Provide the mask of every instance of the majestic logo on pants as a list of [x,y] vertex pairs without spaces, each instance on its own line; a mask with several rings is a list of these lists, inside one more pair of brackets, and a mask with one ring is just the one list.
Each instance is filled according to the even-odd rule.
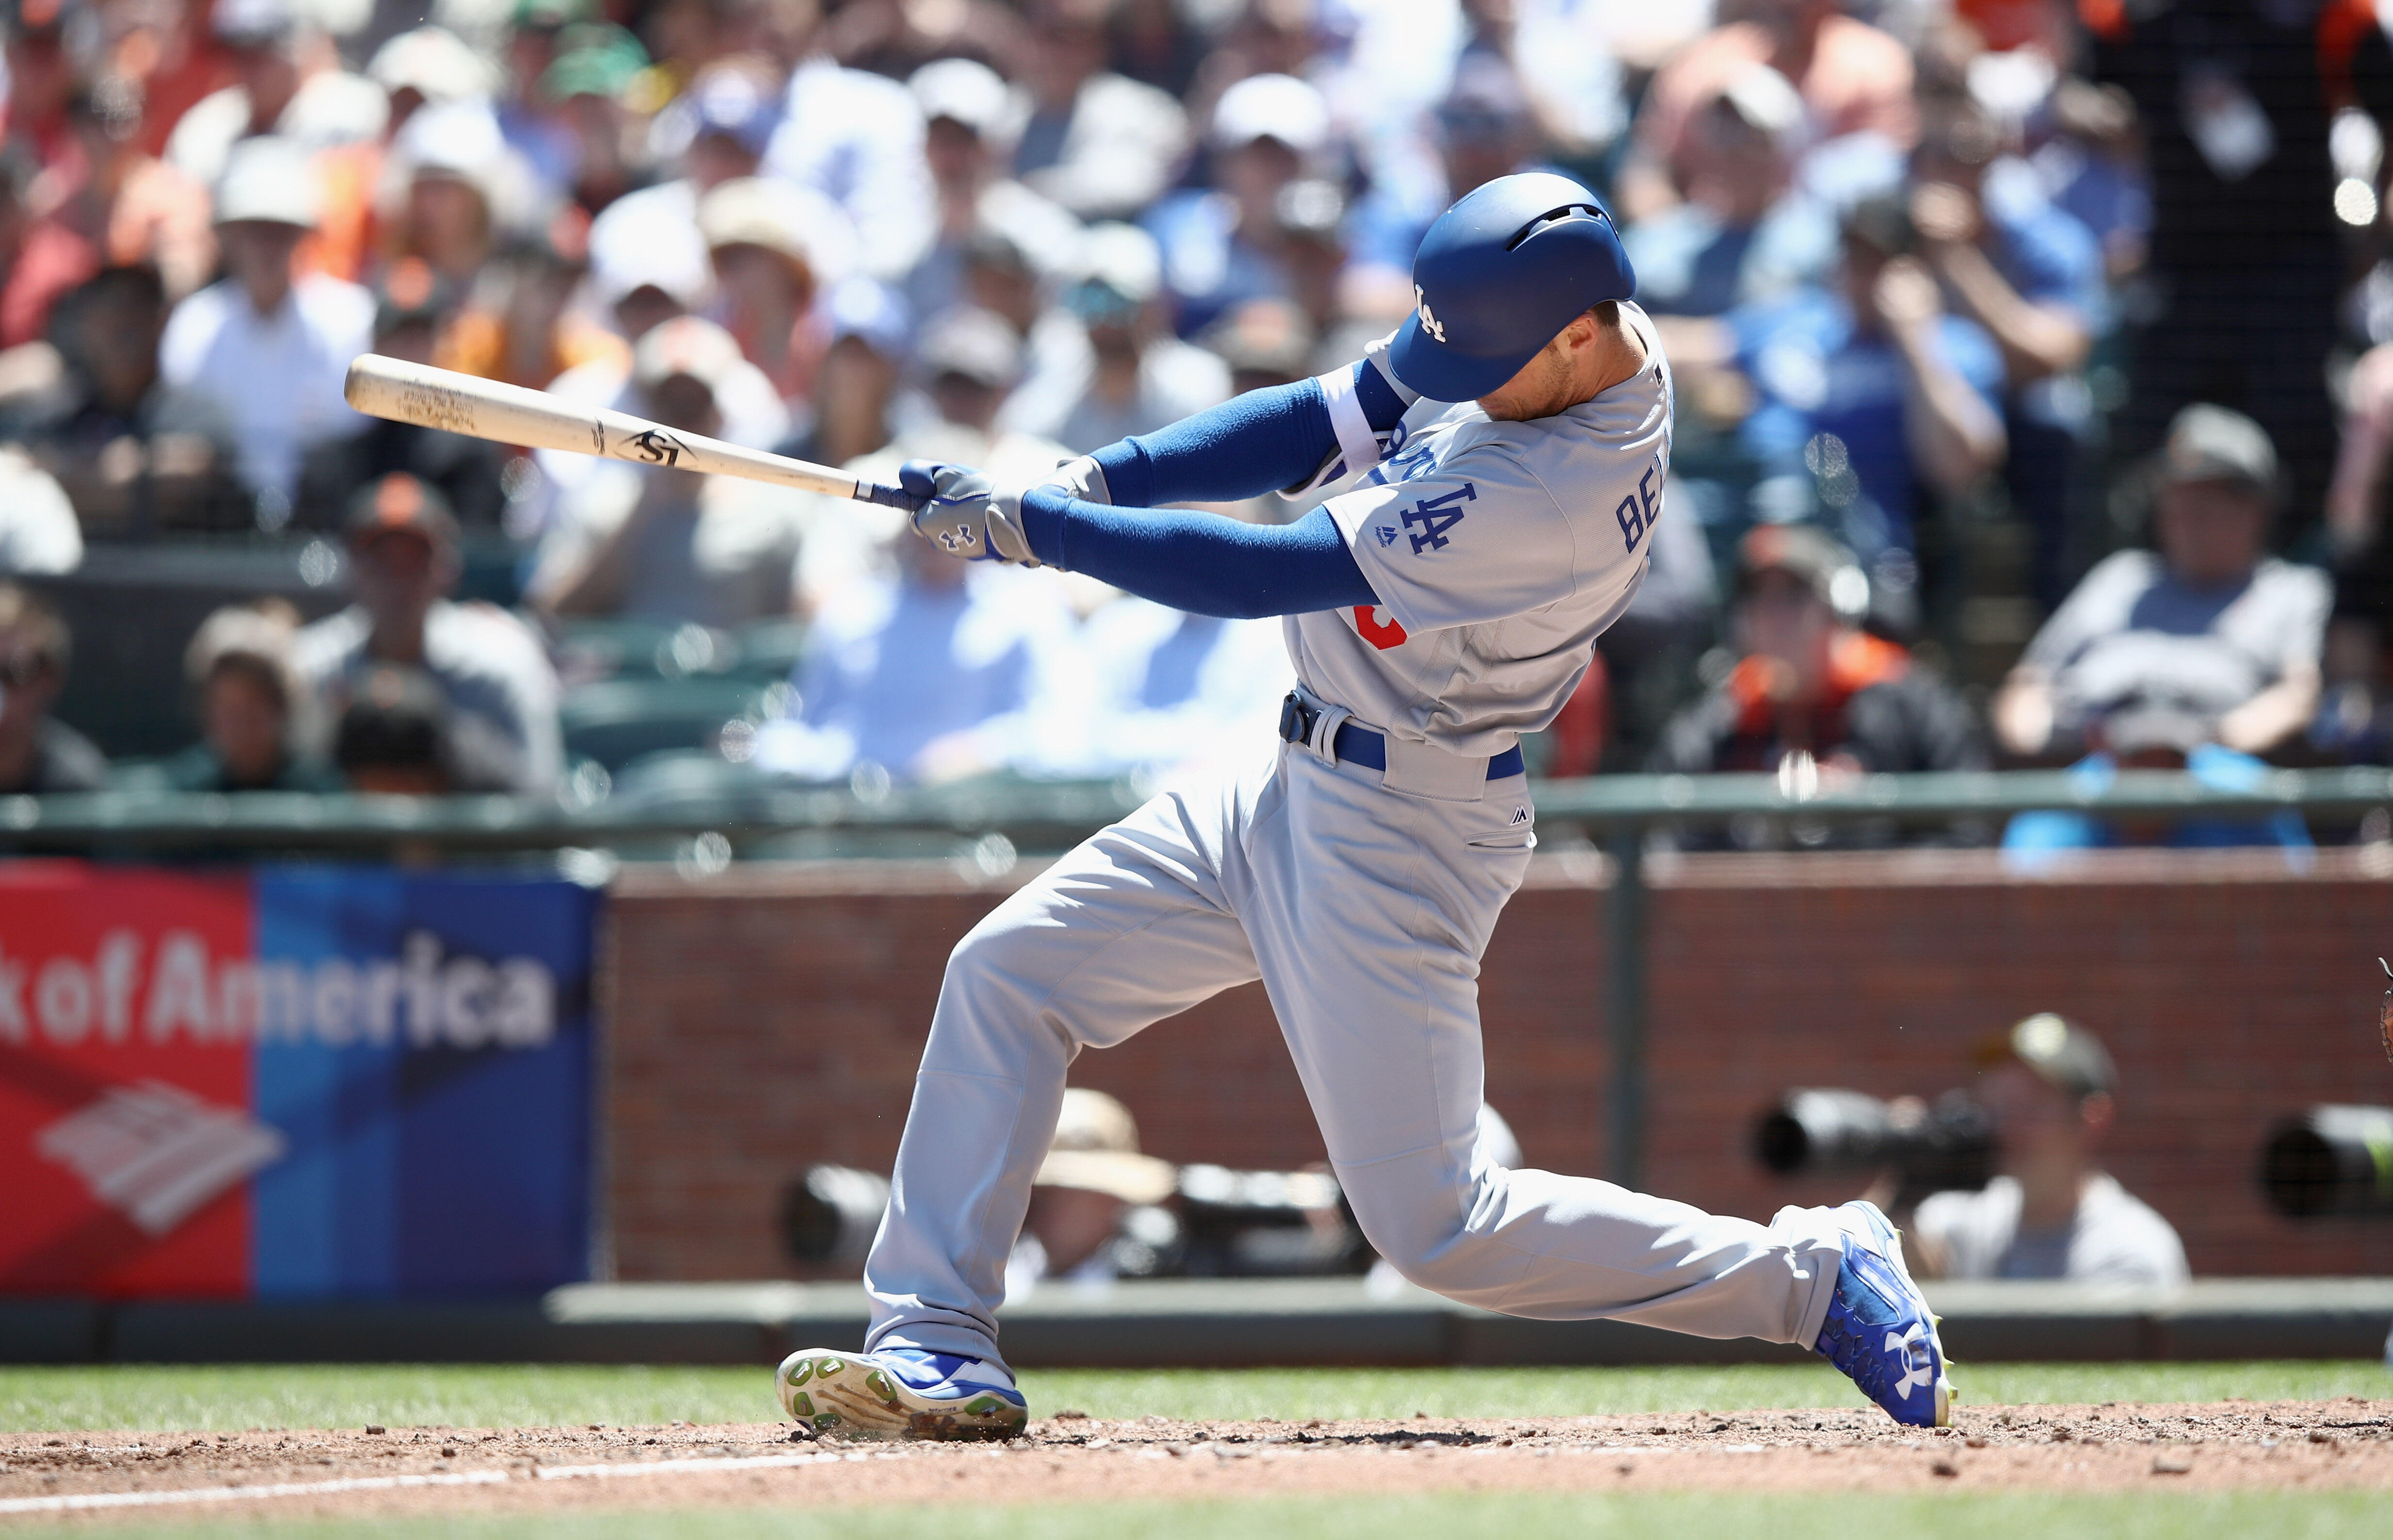
[[1416,283],[1415,290],[1417,301],[1417,317],[1423,331],[1441,345],[1446,341],[1445,328],[1433,314],[1421,287]]

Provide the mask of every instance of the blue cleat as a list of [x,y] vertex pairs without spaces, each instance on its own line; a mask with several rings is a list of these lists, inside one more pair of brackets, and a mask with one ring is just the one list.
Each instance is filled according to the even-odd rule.
[[1844,1254],[1832,1302],[1815,1348],[1899,1423],[1921,1428],[1949,1425],[1951,1395],[1944,1355],[1928,1303],[1907,1272],[1898,1232],[1873,1204],[1855,1200],[1835,1211],[1845,1232]]
[[976,1359],[909,1349],[887,1349],[867,1354],[819,1349],[795,1351],[781,1363],[776,1376],[777,1394],[786,1415],[818,1432],[858,1438],[961,1441],[1009,1439],[1022,1434],[1027,1425],[1027,1401],[1001,1365]]

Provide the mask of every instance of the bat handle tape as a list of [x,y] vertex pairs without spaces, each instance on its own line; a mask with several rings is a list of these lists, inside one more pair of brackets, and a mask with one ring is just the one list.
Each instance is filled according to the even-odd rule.
[[853,495],[855,500],[875,503],[901,510],[910,514],[920,509],[927,500],[916,498],[900,488],[870,482],[859,479]]

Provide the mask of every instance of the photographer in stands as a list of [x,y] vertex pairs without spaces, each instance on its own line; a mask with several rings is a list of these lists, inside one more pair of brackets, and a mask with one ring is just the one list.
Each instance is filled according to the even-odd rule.
[[2003,1170],[1981,1192],[1940,1192],[1921,1201],[1905,1236],[1913,1267],[1924,1275],[1955,1278],[2033,1278],[2159,1286],[2184,1283],[2189,1275],[2182,1245],[2170,1224],[2095,1165],[2095,1154],[2114,1120],[2116,1068],[2099,1041],[2084,1029],[2048,1012],[2031,1016],[1981,1048],[1979,1096],[1994,1116]]

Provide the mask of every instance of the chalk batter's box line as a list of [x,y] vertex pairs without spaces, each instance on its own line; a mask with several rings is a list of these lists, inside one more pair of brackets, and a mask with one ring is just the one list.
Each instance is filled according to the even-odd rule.
[[[502,1484],[527,1477],[509,1470],[341,1479],[315,1481],[0,1499],[0,1515],[227,1502],[399,1490]],[[863,1452],[776,1455],[772,1455],[694,1458],[533,1468],[528,1479],[546,1481],[709,1473],[801,1467],[875,1457]]]
[[[252,1500],[409,1489],[494,1485],[526,1478],[514,1471],[490,1471],[344,1479],[321,1481],[0,1499],[0,1515]],[[528,1479],[547,1481],[713,1473],[807,1466],[896,1457],[895,1451],[693,1458],[533,1468]],[[1553,1453],[1654,1455],[1694,1452],[1697,1446],[1606,1445],[1563,1447]],[[1700,1446],[1713,1454],[1763,1453],[1766,1446],[1759,1444]]]

